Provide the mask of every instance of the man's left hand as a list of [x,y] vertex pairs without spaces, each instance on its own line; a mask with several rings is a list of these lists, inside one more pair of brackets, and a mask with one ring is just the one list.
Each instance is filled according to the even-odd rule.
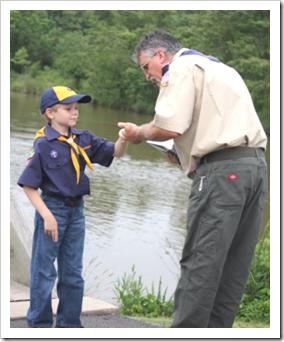
[[132,123],[127,122],[127,123],[120,122],[119,121],[118,126],[123,129],[120,132],[125,140],[133,144],[140,144],[144,139],[143,137],[139,136],[139,127],[136,125]]
[[177,156],[172,152],[168,151],[166,155],[169,161],[174,164],[179,164],[179,162]]

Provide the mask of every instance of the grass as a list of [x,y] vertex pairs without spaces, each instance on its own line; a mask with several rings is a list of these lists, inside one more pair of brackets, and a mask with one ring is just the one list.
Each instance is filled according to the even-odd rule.
[[[169,328],[173,322],[173,318],[161,317],[154,318],[156,317],[149,318],[140,316],[137,316],[133,317],[128,317],[139,321],[157,326],[161,328]],[[261,323],[256,321],[254,322],[247,322],[235,321],[233,325],[233,328],[267,328],[271,327],[267,324]]]
[[[101,263],[102,262],[94,263],[97,259],[97,257],[93,257],[95,258],[92,258],[87,267],[84,271],[83,273],[83,277],[85,281],[84,297],[85,296],[96,296],[96,298],[100,298],[100,294],[107,290],[109,290],[114,283],[115,282],[110,279],[113,275],[113,273],[109,274],[107,269],[100,274],[98,273],[97,268]],[[96,276],[93,277],[93,272],[96,272]]]
[[143,285],[142,276],[136,277],[135,264],[132,267],[132,273],[128,276],[125,272],[124,275],[121,279],[117,278],[117,283],[114,287],[114,292],[120,307],[120,311],[122,315],[131,316],[138,316],[143,315],[147,317],[171,317],[173,310],[173,301],[172,299],[173,295],[166,301],[167,287],[162,295],[161,289],[162,285],[162,280],[160,277],[157,296],[155,293],[154,285],[152,282],[152,292],[150,293],[147,288]]

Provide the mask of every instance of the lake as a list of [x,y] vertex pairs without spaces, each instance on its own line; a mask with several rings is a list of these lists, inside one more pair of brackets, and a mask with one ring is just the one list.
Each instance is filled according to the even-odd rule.
[[[129,145],[126,154],[121,158],[115,158],[111,166],[107,168],[94,164],[92,172],[88,167],[85,171],[90,180],[91,195],[85,197],[86,233],[84,257],[84,265],[85,291],[86,295],[116,304],[114,293],[114,283],[126,273],[130,274],[134,264],[137,277],[141,275],[143,284],[151,291],[153,281],[156,294],[160,277],[162,277],[162,293],[167,288],[168,297],[175,291],[179,273],[179,260],[186,232],[186,212],[192,181],[185,177],[180,167],[169,162],[164,155],[144,142],[139,145]],[[26,213],[31,225],[33,225],[34,209],[17,182],[26,164],[36,131],[47,124],[39,111],[40,97],[11,92],[10,97],[10,186],[20,201]],[[132,112],[124,112],[102,107],[95,107],[90,104],[83,104],[78,107],[80,115],[76,128],[89,130],[99,137],[113,141],[117,141],[119,129],[116,122],[132,122],[140,125],[149,122],[153,119],[153,115],[142,115]],[[263,216],[262,229],[270,218],[270,190],[269,187]],[[266,155],[268,166],[270,161],[269,143]]]

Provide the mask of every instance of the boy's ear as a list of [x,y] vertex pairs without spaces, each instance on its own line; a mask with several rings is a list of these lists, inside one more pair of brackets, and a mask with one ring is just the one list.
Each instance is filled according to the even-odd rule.
[[53,118],[54,120],[54,115],[52,109],[51,108],[47,108],[45,112],[48,118],[52,120]]

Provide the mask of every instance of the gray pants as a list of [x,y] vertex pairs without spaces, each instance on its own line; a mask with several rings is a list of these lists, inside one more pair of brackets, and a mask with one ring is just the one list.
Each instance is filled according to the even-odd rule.
[[267,181],[267,166],[264,158],[256,156],[208,163],[200,165],[196,170],[189,201],[187,217],[187,233],[180,263],[181,267],[181,275],[176,290],[174,300],[174,318],[172,328],[180,327],[193,328],[231,328],[238,310],[248,277],[260,231],[262,215],[266,197]]

